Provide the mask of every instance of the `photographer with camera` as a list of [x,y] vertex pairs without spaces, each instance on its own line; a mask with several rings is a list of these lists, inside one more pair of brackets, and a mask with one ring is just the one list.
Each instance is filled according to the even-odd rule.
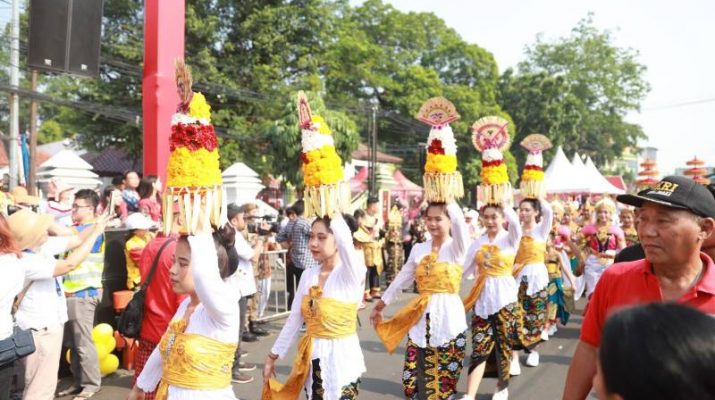
[[303,216],[304,212],[304,204],[303,200],[297,200],[287,212],[289,220],[287,224],[277,235],[276,240],[284,248],[289,249],[286,270],[286,284],[289,295],[288,302],[288,308],[290,309],[292,305],[295,293],[295,289],[297,288],[303,271],[307,269],[318,265],[308,248],[308,243],[311,226],[310,222]]

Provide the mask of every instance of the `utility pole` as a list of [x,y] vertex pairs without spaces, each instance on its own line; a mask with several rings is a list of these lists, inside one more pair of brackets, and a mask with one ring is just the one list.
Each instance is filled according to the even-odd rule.
[[[38,105],[36,99],[33,97],[31,101],[31,109],[29,129],[30,133],[29,152],[30,156],[29,175],[29,179],[27,184],[29,193],[31,195],[37,195],[36,172],[36,165],[37,159],[36,155],[37,151],[37,121]],[[33,69],[31,76],[31,89],[34,94],[37,90],[38,71]]]
[[376,118],[377,110],[377,103],[372,103],[372,116],[371,121],[372,123],[368,138],[368,152],[369,158],[368,162],[369,174],[369,192],[370,196],[376,196],[378,191],[377,188],[376,176],[377,160],[377,122]]
[[18,150],[19,124],[19,109],[18,94],[16,90],[19,86],[19,0],[12,0],[11,42],[10,47],[10,85],[13,90],[10,96],[10,127],[8,148],[9,170],[9,188],[11,189],[17,186],[19,173],[18,168],[19,154]]

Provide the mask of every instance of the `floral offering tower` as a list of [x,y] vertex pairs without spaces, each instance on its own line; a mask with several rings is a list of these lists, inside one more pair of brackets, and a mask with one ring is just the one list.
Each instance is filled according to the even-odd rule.
[[544,135],[535,133],[527,136],[520,142],[521,146],[528,150],[528,153],[523,172],[521,177],[520,188],[522,195],[526,198],[537,199],[545,197],[545,191],[543,161],[543,152],[552,147],[550,140]]
[[453,104],[443,97],[435,97],[426,101],[421,107],[416,118],[431,127],[427,143],[427,155],[423,179],[426,201],[431,202],[451,202],[462,197],[464,193],[461,173],[457,170],[457,147],[453,132],[449,124],[460,118]]
[[192,79],[190,69],[179,59],[176,64],[177,89],[181,100],[176,113],[172,116],[170,143],[170,155],[167,167],[167,185],[163,203],[164,216],[163,223],[165,232],[170,232],[173,221],[172,211],[175,202],[178,202],[179,214],[184,233],[191,234],[195,233],[201,213],[215,226],[221,225],[227,220],[225,199],[219,162],[218,141],[211,120],[211,108],[203,95],[192,91]]
[[326,216],[330,217],[347,209],[350,199],[349,187],[344,183],[344,174],[342,161],[336,151],[331,130],[323,118],[312,114],[307,97],[303,91],[298,93],[297,104],[301,134],[302,149],[300,157],[302,161],[302,171],[304,176],[305,192],[304,198],[307,215],[322,217]]
[[511,197],[512,188],[509,179],[507,169],[502,152],[508,149],[510,145],[510,137],[508,131],[508,120],[495,116],[488,116],[478,120],[472,125],[473,137],[473,143],[476,149],[482,153],[482,161],[481,182],[483,189],[485,203],[491,205],[501,205],[505,198]]

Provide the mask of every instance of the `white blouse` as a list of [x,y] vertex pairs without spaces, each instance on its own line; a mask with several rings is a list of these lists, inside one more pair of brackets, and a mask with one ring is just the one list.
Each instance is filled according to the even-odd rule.
[[[547,287],[549,282],[548,271],[544,263],[534,263],[526,264],[516,278],[517,285],[521,283],[523,277],[526,277],[528,285],[526,292],[527,296],[531,296]],[[530,234],[523,236],[530,236],[536,241],[544,243],[548,241],[549,235],[552,227],[553,219],[553,211],[548,201],[540,200],[541,210],[541,221],[534,226]]]
[[[459,294],[438,293],[431,295],[425,312],[417,323],[409,330],[409,338],[420,348],[443,346],[467,329],[466,318],[462,301]],[[439,251],[437,261],[463,265],[466,251],[469,243],[468,228],[461,209],[455,202],[446,206],[451,222],[451,238],[446,238]],[[391,304],[402,290],[410,287],[414,281],[415,271],[417,266],[423,257],[431,254],[432,240],[417,244],[412,249],[408,259],[391,284],[382,295],[382,300],[387,305]],[[430,314],[430,339],[428,344],[426,340],[426,313]]]
[[[229,278],[225,281],[221,279],[218,267],[218,261],[212,237],[209,233],[188,237],[191,249],[191,268],[196,292],[201,302],[190,317],[185,333],[199,334],[226,343],[238,343],[239,321],[238,294],[233,283]],[[237,399],[230,384],[226,388],[210,390],[199,390],[183,388],[169,385],[168,390],[168,398],[172,400],[215,399]],[[158,345],[150,356],[136,384],[143,391],[150,392],[155,390],[162,376],[162,361]],[[173,319],[182,319],[192,298],[187,297],[180,305]]]
[[[508,230],[500,229],[494,239],[490,240],[486,233],[475,240],[468,250],[464,266],[463,279],[473,274],[478,274],[476,263],[476,254],[483,245],[488,244],[498,246],[502,254],[515,256],[522,236],[522,230],[516,212],[509,206],[503,208],[503,212],[508,224]],[[500,310],[507,305],[517,301],[518,293],[518,286],[512,275],[497,277],[487,276],[481,293],[474,306],[474,313],[481,318],[486,319]]]
[[[358,380],[366,369],[358,335],[355,334],[335,339],[313,338],[313,342],[311,360],[319,359],[325,400],[339,400],[342,387]],[[327,278],[322,289],[322,297],[360,305],[364,290],[364,281],[367,270],[364,263],[364,257],[358,254],[354,247],[350,230],[341,216],[334,216],[331,221],[331,229],[335,238],[339,256],[339,262]],[[320,268],[306,268],[301,277],[292,305],[291,312],[271,351],[283,359],[293,346],[304,321],[301,311],[302,300],[308,294],[311,287],[319,285]],[[312,364],[311,371],[305,385],[310,397],[312,382]]]

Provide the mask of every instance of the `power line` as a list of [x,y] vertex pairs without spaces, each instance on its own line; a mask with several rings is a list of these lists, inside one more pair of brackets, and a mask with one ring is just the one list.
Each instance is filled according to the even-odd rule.
[[650,111],[663,110],[677,108],[685,107],[689,106],[715,102],[715,98],[706,98],[702,99],[687,101],[660,106],[644,108],[643,111]]

